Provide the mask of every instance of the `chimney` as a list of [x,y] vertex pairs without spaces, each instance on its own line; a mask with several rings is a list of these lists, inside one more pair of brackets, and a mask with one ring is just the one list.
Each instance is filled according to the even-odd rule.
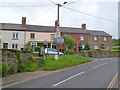
[[86,24],[83,24],[81,25],[83,30],[86,30]]
[[22,17],[22,27],[25,28],[26,26],[26,17]]

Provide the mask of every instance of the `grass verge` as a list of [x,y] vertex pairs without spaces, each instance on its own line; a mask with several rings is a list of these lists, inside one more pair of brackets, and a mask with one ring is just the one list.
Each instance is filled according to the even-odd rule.
[[90,58],[81,56],[73,55],[65,55],[63,56],[59,56],[59,59],[56,60],[54,56],[46,56],[46,60],[42,60],[44,59],[42,57],[41,60],[43,67],[42,65],[42,70],[55,70],[64,68],[69,67],[71,66],[80,64],[92,61]]

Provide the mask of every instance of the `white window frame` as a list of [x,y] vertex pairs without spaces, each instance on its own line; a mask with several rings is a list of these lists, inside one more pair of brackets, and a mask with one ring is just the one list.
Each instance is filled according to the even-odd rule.
[[83,41],[84,41],[84,36],[80,36],[80,40]]
[[12,45],[12,49],[18,49],[18,44],[14,43]]
[[106,41],[107,41],[107,37],[103,37],[103,40]]
[[50,37],[52,41],[55,37],[55,34],[51,34],[51,37]]
[[98,45],[94,45],[94,49],[98,49]]
[[35,39],[35,33],[30,33],[30,39]]
[[32,42],[31,41],[30,46],[35,47],[37,46],[37,42]]
[[94,36],[94,41],[97,41],[98,40],[97,36]]
[[13,39],[18,39],[18,33],[13,33],[12,35]]

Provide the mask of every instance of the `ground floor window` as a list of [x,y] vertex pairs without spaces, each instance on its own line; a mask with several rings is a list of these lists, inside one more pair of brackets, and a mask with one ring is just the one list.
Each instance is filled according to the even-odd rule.
[[94,49],[98,49],[98,46],[96,45],[94,45]]
[[17,49],[18,48],[18,44],[12,44],[12,49]]
[[30,46],[35,47],[37,46],[37,42],[32,42],[31,41]]

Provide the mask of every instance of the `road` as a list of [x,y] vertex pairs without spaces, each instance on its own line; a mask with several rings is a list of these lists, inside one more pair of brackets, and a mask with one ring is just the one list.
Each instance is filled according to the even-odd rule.
[[[94,59],[94,61],[86,64],[79,65],[69,68],[62,70],[60,70],[57,72],[44,76],[34,79],[29,80],[24,82],[19,83],[15,85],[7,87],[8,88],[107,88],[112,80],[114,76],[115,76],[118,71],[118,58],[100,58],[98,59]],[[118,88],[118,85],[116,85],[117,87],[115,88]],[[118,84],[117,82],[116,84]]]

